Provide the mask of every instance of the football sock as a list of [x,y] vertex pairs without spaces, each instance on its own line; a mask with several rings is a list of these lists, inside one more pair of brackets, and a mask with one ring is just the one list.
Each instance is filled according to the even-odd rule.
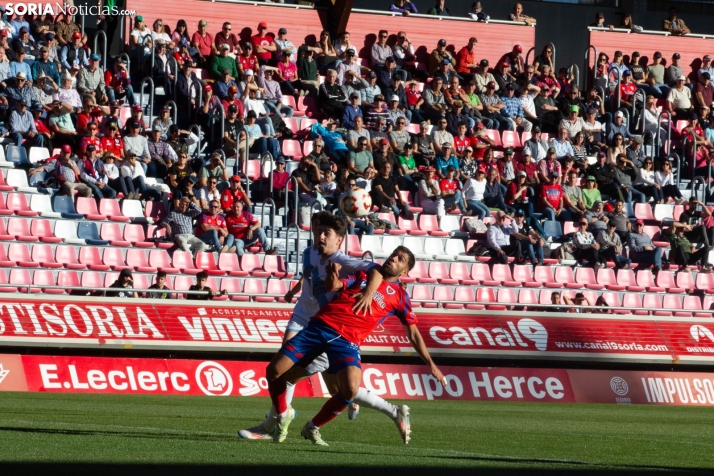
[[366,388],[360,387],[356,396],[353,401],[358,404],[381,412],[387,416],[393,419],[397,417],[397,407],[385,400]]
[[311,421],[312,425],[317,428],[320,428],[334,419],[343,411],[344,411],[351,402],[344,399],[339,392],[326,402],[318,413]]
[[[270,409],[270,410],[263,424],[264,428],[271,432],[275,425],[275,419],[278,414],[276,410],[274,404]],[[295,389],[295,385],[290,383],[286,383],[285,399],[288,407],[290,406],[294,393]]]
[[288,407],[290,406],[294,395],[295,389],[295,384],[289,383],[289,381],[286,385],[285,399]]
[[279,378],[272,380],[268,379],[268,388],[275,411],[278,415],[283,414],[287,411],[288,407],[286,400],[286,380],[280,376]]

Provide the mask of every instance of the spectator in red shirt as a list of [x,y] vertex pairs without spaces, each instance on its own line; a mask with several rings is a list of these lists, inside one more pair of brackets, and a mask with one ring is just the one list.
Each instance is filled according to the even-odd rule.
[[109,151],[121,159],[124,160],[124,142],[118,130],[118,124],[115,122],[109,122],[107,125],[107,134],[101,138],[99,148],[104,151]]
[[284,189],[290,177],[290,173],[286,171],[286,163],[284,157],[279,157],[276,161],[276,167],[273,173],[273,199],[277,203],[284,203],[285,197]]
[[221,101],[225,112],[227,115],[228,110],[231,105],[235,105],[237,109],[238,114],[237,115],[238,118],[244,118],[244,109],[243,102],[237,98],[238,88],[235,86],[230,86],[228,89],[227,98]]
[[209,205],[209,214],[204,213],[200,216],[195,231],[195,236],[208,245],[212,245],[215,251],[219,251],[220,253],[235,252],[234,241],[234,237],[228,233],[225,217],[219,214],[220,208],[220,203],[216,200],[212,200]]
[[527,148],[524,148],[522,155],[522,161],[520,161],[514,165],[514,170],[516,174],[522,171],[526,173],[527,178],[526,182],[530,185],[538,185],[540,182],[538,175],[538,168],[536,163],[532,159],[531,151]]
[[240,45],[240,41],[236,35],[232,33],[232,26],[230,22],[225,22],[222,27],[222,30],[215,34],[214,48],[219,48],[223,44],[228,44],[230,48],[229,54],[238,55],[241,51]]
[[461,158],[465,155],[465,151],[466,147],[472,145],[472,139],[466,135],[467,126],[464,122],[459,122],[457,132],[458,130],[458,134],[454,138],[454,153],[457,157]]
[[496,146],[496,142],[485,135],[485,128],[483,123],[480,122],[476,124],[474,131],[474,135],[470,137],[472,146],[475,154],[473,156],[475,160],[482,160],[487,149]]
[[230,188],[223,191],[220,201],[224,213],[228,213],[232,208],[234,202],[239,201],[243,202],[249,206],[253,205],[247,195],[242,188],[241,177],[237,175],[233,175],[230,180]]
[[247,70],[253,70],[254,72],[257,70],[259,62],[257,56],[253,54],[253,47],[251,43],[245,43],[242,50],[241,54],[237,58],[237,64],[241,78],[242,78]]
[[41,104],[37,103],[32,108],[35,126],[38,134],[43,135],[45,139],[44,143],[46,148],[48,148],[51,152],[52,148],[51,140],[53,133],[49,129],[45,119],[42,118],[42,114],[44,113],[44,108]]
[[456,69],[457,73],[471,74],[475,74],[479,65],[475,55],[475,47],[478,40],[473,36],[469,41],[468,45],[464,46],[457,54],[456,59],[457,64]]
[[252,214],[244,209],[243,201],[237,200],[232,203],[230,212],[226,216],[226,221],[229,233],[234,240],[234,246],[239,257],[245,253],[245,247],[253,244],[256,242],[260,243],[266,255],[274,255],[278,253],[276,248],[269,248],[266,235],[259,222]]
[[560,179],[560,173],[554,170],[550,175],[552,184],[542,184],[540,193],[541,205],[541,210],[548,220],[568,221],[572,221],[572,215],[564,206],[564,194],[562,188],[559,183]]
[[198,24],[198,31],[192,34],[191,45],[198,50],[197,61],[201,67],[206,66],[210,57],[218,52],[214,43],[214,39],[213,35],[207,32],[207,23],[205,20],[201,19]]
[[632,74],[629,70],[625,70],[622,75],[622,81],[620,85],[621,100],[621,104],[631,109],[634,94],[637,92],[637,86],[632,80]]
[[183,64],[187,61],[192,61],[188,48],[189,48],[189,42],[183,37],[179,42],[178,47],[178,51],[173,53],[174,58],[178,61],[179,67],[183,67]]
[[440,180],[439,186],[446,208],[447,212],[449,212],[455,208],[458,208],[461,213],[470,216],[473,212],[469,210],[467,211],[460,189],[461,189],[460,182],[455,178],[456,170],[453,166],[449,165],[446,172],[446,177]]
[[84,155],[86,153],[88,145],[94,145],[97,151],[97,155],[101,155],[103,152],[101,141],[98,135],[98,125],[95,123],[89,123],[87,127],[88,135],[83,137],[80,143],[80,155]]
[[131,79],[126,65],[121,58],[117,58],[114,63],[113,67],[113,71],[106,69],[104,77],[107,96],[110,102],[113,102],[124,97],[131,106],[135,104],[133,89],[131,85]]
[[273,52],[276,51],[277,47],[272,37],[266,35],[267,31],[267,26],[266,22],[260,22],[258,26],[258,35],[251,36],[251,42],[254,48],[259,61],[260,65],[265,65],[271,60]]

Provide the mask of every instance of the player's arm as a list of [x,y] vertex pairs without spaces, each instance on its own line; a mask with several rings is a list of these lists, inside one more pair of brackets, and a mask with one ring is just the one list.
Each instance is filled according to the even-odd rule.
[[446,385],[445,377],[433,361],[430,355],[421,335],[416,325],[413,324],[405,326],[408,338],[413,347],[425,363],[428,365],[433,376],[445,387]]
[[352,310],[357,314],[367,315],[368,314],[372,315],[372,306],[374,294],[381,284],[383,280],[383,275],[381,270],[381,266],[375,266],[368,271],[367,285],[363,291],[355,295],[355,303],[352,307]]
[[285,302],[290,303],[291,303],[293,298],[301,291],[304,277],[301,277],[296,283],[294,287],[288,291],[284,297]]
[[340,291],[344,289],[344,282],[340,279],[339,274],[341,268],[341,264],[330,261],[326,267],[326,277],[324,286],[326,292],[336,292]]

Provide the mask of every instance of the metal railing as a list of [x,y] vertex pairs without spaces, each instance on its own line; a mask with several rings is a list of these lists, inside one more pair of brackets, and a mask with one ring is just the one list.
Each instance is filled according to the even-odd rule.
[[[593,72],[592,77],[592,81],[593,86],[596,86],[597,80],[597,69],[598,53],[596,47],[592,45],[589,45],[586,50],[584,57],[584,70],[586,73],[583,77],[583,90],[587,89],[588,86],[587,81],[587,72],[590,67],[590,63],[591,55],[590,56],[591,49],[594,53],[594,59],[592,69]],[[604,93],[603,95],[603,101],[605,100]]]
[[[197,136],[197,141],[196,156],[197,158],[201,156],[202,147],[201,140],[202,132],[200,126],[196,124],[191,124],[188,129],[189,133],[193,133]],[[177,112],[176,112],[173,119],[175,124],[177,117]],[[224,162],[225,166],[225,154],[223,154]],[[220,153],[223,153],[222,149]],[[171,102],[173,101],[168,101]],[[174,105],[175,107],[175,102]]]
[[[438,20],[471,22],[476,22],[478,21],[467,17],[460,17],[444,16],[420,14],[413,14],[409,13],[409,18],[422,18]],[[397,12],[376,10],[362,9],[353,9],[350,11],[357,13],[365,13],[385,16],[398,17],[402,17],[403,13]],[[535,27],[536,23],[528,25],[524,22],[518,22],[507,20],[498,20],[490,19],[487,21],[482,23],[506,24],[516,26]],[[219,0],[224,1],[236,2],[239,0]],[[269,5],[278,5],[273,3],[272,3]],[[256,5],[265,5],[259,3]],[[294,7],[294,5],[290,5],[290,7]]]
[[366,260],[369,255],[370,262],[374,262],[374,258],[373,253],[369,250],[368,250],[364,252],[362,256],[362,260]]
[[620,110],[621,106],[621,78],[622,74],[619,68],[619,66],[617,66],[608,71],[608,82],[609,84],[610,75],[614,71],[618,72],[617,73],[617,86],[616,84],[617,92],[617,101],[616,110]]
[[[289,221],[288,223],[297,223],[297,216],[299,209],[299,195],[298,191],[299,185],[297,180],[295,177],[291,176],[286,183],[284,187],[284,195],[285,199],[284,210],[284,214]],[[289,212],[289,205],[290,195],[289,187],[291,183],[294,183],[294,188],[293,192],[294,200],[293,221],[290,221]]]
[[[678,188],[681,188],[681,159],[677,153],[676,152],[672,152],[668,154],[667,153],[666,160],[670,160],[675,159],[676,159],[676,183]],[[672,170],[674,170],[674,167],[672,167]]]
[[574,73],[575,77],[574,84],[579,87],[580,83],[580,72],[579,67],[575,64],[574,63],[568,68],[567,73],[569,76]]
[[[644,110],[646,102],[646,95],[643,90],[638,88],[632,98],[632,115],[633,121],[636,116],[637,108],[637,101],[638,97],[642,97],[642,114],[640,118],[642,123],[644,123]],[[636,124],[630,124],[629,129],[634,132],[636,132],[637,126]]]
[[257,6],[264,7],[279,7],[293,9],[320,10],[328,10],[328,7],[319,6],[317,5],[313,6],[294,4],[269,3],[244,0],[209,0],[213,3],[217,2],[226,3],[241,4]]
[[140,87],[140,103],[143,107],[144,103],[143,101],[144,97],[144,93],[145,85],[148,82],[150,86],[149,101],[149,121],[154,116],[153,111],[154,113],[154,97],[155,89],[153,80],[149,75],[142,80]]
[[172,86],[172,90],[173,100],[177,102],[177,81],[180,68],[178,61],[172,54],[168,59],[167,66],[169,67],[169,71],[171,74],[171,62],[175,65],[173,72],[174,77]]
[[[263,178],[267,178],[269,181],[269,197],[272,197],[273,191],[273,181],[274,163],[274,159],[271,153],[267,152],[261,157],[260,172],[260,178],[261,176],[260,185],[260,190],[263,194]],[[270,162],[269,172],[267,176],[264,173],[265,163]]]
[[[695,175],[696,162],[697,144],[697,139],[695,134],[686,134],[682,143],[682,157],[684,161],[691,160],[690,178],[694,179]],[[693,145],[691,158],[687,156],[686,147],[688,143],[692,143]]]
[[[707,187],[705,183],[705,178],[702,176],[695,176],[691,181],[690,185],[692,194],[699,200],[704,203],[706,197]],[[702,191],[703,195],[700,200],[699,195],[696,189],[696,183],[698,183],[701,182],[702,186]]]
[[[663,116],[666,115],[667,119],[667,150],[663,151],[665,156],[669,156],[671,151],[671,140],[672,120],[672,116],[670,112],[666,110],[662,110],[657,117],[657,126],[658,130],[662,128],[662,124]],[[660,143],[661,141],[661,134],[657,133],[657,141],[658,151],[664,146]]]
[[126,65],[127,71],[130,71],[131,65],[131,60],[128,54],[126,53],[122,53],[116,57],[118,58],[116,59],[122,59]]
[[[220,111],[220,136],[219,140],[221,149],[225,148],[225,120],[226,116],[225,113],[225,109],[221,102],[217,102],[217,107]],[[211,122],[211,137],[215,140],[214,130],[215,128],[215,123]],[[240,146],[240,141],[239,137],[236,137],[236,151],[238,151]]]
[[310,205],[309,228],[310,235],[312,238],[313,234],[313,217],[315,210],[316,205],[317,207],[319,212],[323,211],[323,207],[321,203],[317,201],[315,201]]
[[171,119],[173,124],[177,124],[178,114],[177,107],[176,103],[172,100],[168,100],[170,101],[165,102],[163,107],[167,107],[171,106],[172,115]]
[[302,271],[300,268],[300,233],[301,231],[297,223],[288,223],[285,229],[286,236],[285,259],[285,265],[287,270],[290,262],[289,259],[289,239],[290,241],[289,233],[292,228],[296,230],[295,246],[296,264],[296,268],[295,277],[297,278]]
[[102,62],[103,68],[106,72],[107,64],[107,42],[108,44],[106,33],[102,30],[98,30],[94,36],[93,49],[94,53],[96,54],[98,50],[98,41],[100,36],[104,38],[102,43],[103,47]]
[[274,249],[275,233],[275,228],[274,224],[275,214],[276,205],[272,198],[268,198],[263,200],[260,205],[260,209],[261,225],[263,225],[262,221],[264,216],[264,208],[267,202],[269,202],[271,206],[270,209],[270,226],[271,230],[270,245],[270,249]]

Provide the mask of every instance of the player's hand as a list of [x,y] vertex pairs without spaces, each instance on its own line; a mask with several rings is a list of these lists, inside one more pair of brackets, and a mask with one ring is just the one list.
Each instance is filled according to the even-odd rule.
[[445,377],[438,367],[434,365],[431,369],[432,376],[438,380],[441,384],[442,386],[446,388],[446,381]]
[[363,290],[355,295],[355,303],[352,307],[352,310],[358,315],[372,315],[372,307],[373,295],[366,293],[366,290]]
[[287,303],[291,303],[294,296],[291,291],[288,291],[284,296],[284,301]]

